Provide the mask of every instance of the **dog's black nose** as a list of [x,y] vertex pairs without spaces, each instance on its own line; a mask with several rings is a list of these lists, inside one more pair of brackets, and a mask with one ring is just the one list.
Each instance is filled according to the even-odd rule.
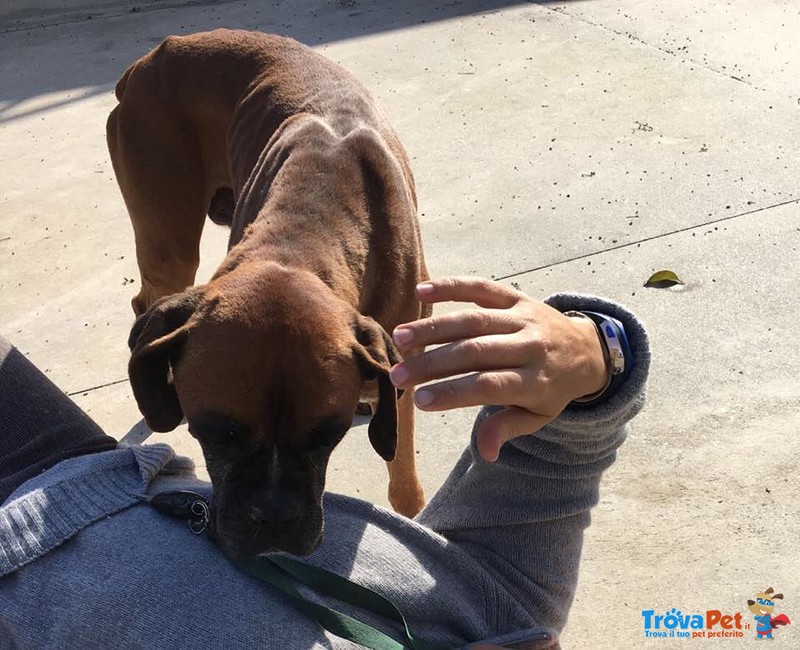
[[301,514],[301,509],[297,503],[280,499],[269,499],[250,506],[250,516],[252,520],[260,523],[286,526],[295,524],[299,521]]

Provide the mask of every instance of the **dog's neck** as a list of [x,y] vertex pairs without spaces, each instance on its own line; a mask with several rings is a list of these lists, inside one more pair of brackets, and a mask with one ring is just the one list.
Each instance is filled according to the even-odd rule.
[[[383,144],[376,134],[338,136],[324,122],[313,116],[305,115],[288,121],[273,137],[245,184],[238,200],[231,230],[230,252],[217,274],[228,272],[242,260],[256,257],[277,262],[287,267],[305,269],[317,276],[339,297],[358,308],[362,300],[364,278],[372,256],[392,253],[381,249],[374,232],[391,209],[413,210],[412,199],[403,188],[401,172],[380,175],[374,168],[374,161],[365,159],[359,138],[377,138],[368,144],[391,165],[391,158],[382,151]],[[398,186],[388,200],[383,175]]]

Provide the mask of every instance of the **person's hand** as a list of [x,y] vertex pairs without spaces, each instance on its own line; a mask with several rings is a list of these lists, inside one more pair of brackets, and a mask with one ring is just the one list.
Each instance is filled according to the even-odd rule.
[[606,383],[608,373],[602,347],[593,322],[588,319],[567,317],[556,310],[515,290],[485,279],[475,278],[444,278],[420,284],[416,289],[417,299],[429,303],[453,301],[474,303],[481,308],[435,316],[400,325],[393,331],[393,340],[401,351],[431,345],[444,344],[415,357],[410,357],[392,368],[390,376],[395,386],[406,389],[434,380],[442,380],[417,389],[413,397],[417,407],[426,411],[439,411],[478,405],[499,405],[507,407],[486,419],[477,434],[478,451],[485,460],[496,460],[501,446],[507,440],[536,431],[553,419],[573,400],[600,391]]

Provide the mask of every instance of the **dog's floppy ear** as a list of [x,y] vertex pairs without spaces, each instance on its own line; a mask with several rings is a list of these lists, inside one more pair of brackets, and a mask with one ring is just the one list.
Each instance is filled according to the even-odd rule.
[[161,298],[134,322],[128,342],[131,353],[128,369],[131,384],[138,406],[151,430],[162,432],[171,431],[180,423],[183,413],[174,386],[170,380],[170,357],[174,355],[189,331],[186,324],[196,309],[200,298],[200,292],[193,289]]
[[389,379],[389,371],[393,364],[402,361],[389,335],[376,321],[371,318],[358,315],[354,328],[356,340],[356,356],[365,380],[376,379],[378,384],[378,406],[368,426],[369,439],[376,452],[387,462],[394,459],[397,442],[397,401],[402,393],[396,389]]

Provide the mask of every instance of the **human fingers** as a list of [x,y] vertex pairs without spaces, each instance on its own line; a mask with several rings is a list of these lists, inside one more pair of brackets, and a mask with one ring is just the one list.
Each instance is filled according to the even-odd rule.
[[527,371],[519,369],[506,369],[474,373],[448,380],[424,385],[414,392],[413,399],[418,408],[427,411],[440,411],[488,404],[507,405],[522,401],[530,381]]
[[[502,334],[468,338],[427,350],[424,354],[408,358],[390,369],[390,378],[394,385],[400,388],[408,388],[431,381],[468,373],[516,368],[530,367],[538,361],[532,355],[533,346],[520,335]],[[544,348],[540,355],[544,356]]]
[[498,283],[485,278],[461,276],[435,279],[417,285],[416,294],[419,300],[426,303],[445,302],[470,302],[486,308],[506,309],[512,307],[524,294]]
[[476,442],[479,453],[483,459],[492,462],[497,460],[501,448],[504,443],[511,439],[536,432],[552,420],[552,416],[537,414],[518,407],[511,406],[495,413],[483,421],[476,435]]
[[523,324],[506,310],[490,309],[467,310],[434,316],[397,326],[392,334],[394,342],[399,348],[422,347],[452,342],[463,339],[491,334],[506,334],[518,331]]

